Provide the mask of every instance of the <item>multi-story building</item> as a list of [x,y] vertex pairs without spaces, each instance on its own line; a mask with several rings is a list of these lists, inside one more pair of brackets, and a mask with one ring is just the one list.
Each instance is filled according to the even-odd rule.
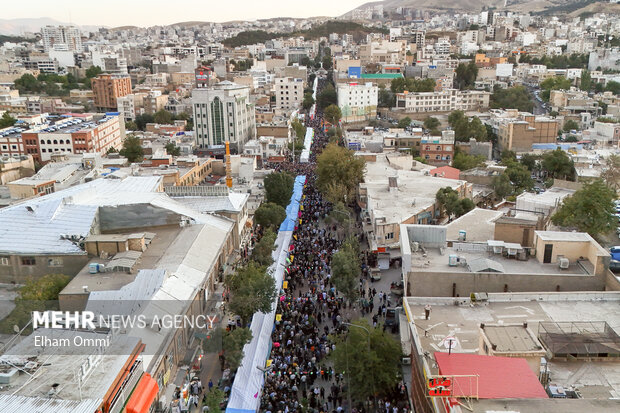
[[83,50],[80,30],[74,26],[53,26],[49,25],[42,28],[41,32],[44,49],[47,52],[52,49],[56,45],[66,45],[66,50],[77,52],[82,52]]
[[40,163],[49,161],[53,154],[64,153],[72,153],[76,154],[96,152],[104,154],[111,148],[121,149],[125,134],[124,123],[119,115],[98,115],[87,114],[63,119],[52,125],[44,125],[36,128],[21,132],[17,130],[0,138],[0,156],[17,158],[21,155],[30,154],[35,161]]
[[196,140],[199,148],[206,148],[216,145],[222,145],[229,141],[233,150],[240,152],[247,140],[255,138],[256,133],[254,105],[250,101],[250,89],[246,86],[241,86],[225,80],[211,87],[193,89],[192,98]]
[[492,126],[498,135],[500,148],[520,152],[527,152],[532,150],[532,144],[545,143],[555,143],[557,140],[557,135],[559,127],[559,121],[555,119],[542,116],[536,116],[532,114],[524,112],[519,112],[515,110],[495,112],[495,117],[490,120]]
[[407,40],[399,40],[392,42],[385,40],[375,41],[360,45],[359,50],[359,54],[362,67],[368,64],[377,63],[405,64],[406,60],[407,44]]
[[132,91],[131,80],[128,75],[118,75],[102,74],[97,77],[92,79],[91,83],[94,99],[94,104],[97,109],[103,111],[110,110],[117,111],[117,98],[131,94]]
[[425,159],[431,164],[436,165],[449,165],[454,157],[455,134],[453,130],[443,130],[441,136],[426,136],[421,139],[420,146],[420,156]]
[[135,99],[134,94],[131,94],[117,98],[117,110],[125,120],[135,120],[136,116]]
[[168,96],[162,95],[160,91],[151,91],[144,99],[144,112],[148,114],[154,114],[159,111],[163,110],[168,101]]
[[407,112],[448,112],[456,110],[470,111],[488,108],[490,96],[490,92],[473,90],[462,91],[455,89],[445,89],[445,90],[430,92],[405,92],[396,94],[396,108],[403,108]]
[[341,110],[343,122],[350,122],[361,121],[376,117],[378,101],[378,87],[371,82],[363,83],[352,82],[338,84],[337,92],[338,98],[338,105]]
[[300,107],[303,101],[304,91],[304,80],[300,78],[285,77],[283,78],[276,78],[275,81],[274,89],[276,101],[276,109],[285,110],[294,110]]

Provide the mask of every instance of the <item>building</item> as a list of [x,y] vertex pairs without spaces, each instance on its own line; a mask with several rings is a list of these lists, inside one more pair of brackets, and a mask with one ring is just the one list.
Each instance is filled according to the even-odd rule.
[[91,80],[91,86],[94,98],[94,104],[97,109],[103,111],[110,110],[114,111],[117,110],[117,98],[129,95],[132,92],[131,79],[128,75],[120,75],[102,74]]
[[490,92],[473,90],[468,90],[462,91],[455,89],[446,89],[441,91],[429,92],[405,92],[396,94],[396,109],[403,109],[408,113],[446,112],[450,112],[455,110],[470,111],[475,111],[487,108],[489,107]]
[[387,40],[382,40],[378,41],[373,41],[359,46],[359,54],[362,67],[371,64],[378,64],[385,63],[402,65],[406,64],[407,40],[401,40],[389,41]]
[[79,53],[83,51],[80,29],[74,26],[53,26],[49,25],[41,28],[41,32],[44,49],[47,52],[53,49],[62,50],[67,50]]
[[304,80],[300,78],[284,77],[282,78],[276,78],[274,83],[275,103],[276,101],[275,108],[280,110],[291,111],[300,108],[302,104],[304,96]]
[[144,113],[152,115],[159,111],[164,109],[165,106],[168,102],[168,96],[163,94],[159,91],[150,91],[146,97],[145,96],[143,101],[144,109]]
[[124,120],[117,114],[98,115],[86,114],[63,118],[53,124],[42,125],[22,132],[15,132],[0,139],[0,155],[13,157],[21,155],[31,155],[36,162],[46,162],[50,160],[53,154],[66,153],[79,154],[93,152],[104,154],[111,148],[120,150],[125,137]]
[[449,165],[452,161],[454,157],[455,134],[453,130],[443,130],[441,136],[423,136],[420,143],[420,156],[428,161],[431,165]]
[[555,119],[543,116],[537,116],[527,113],[513,111],[509,117],[501,117],[496,120],[498,140],[501,150],[505,149],[520,152],[531,152],[533,144],[548,143],[556,143],[559,126],[559,121]]
[[249,87],[238,85],[227,81],[223,81],[211,87],[194,89],[192,93],[192,99],[194,119],[194,132],[199,149],[219,145],[224,145],[227,140],[231,143],[231,148],[236,151],[241,151],[245,142],[256,137],[255,114],[254,106],[250,101],[250,92]]
[[378,101],[378,87],[369,82],[365,83],[349,82],[351,83],[339,83],[337,87],[338,105],[342,113],[342,121],[346,123],[368,120],[376,117]]
[[129,94],[124,96],[117,98],[117,110],[124,120],[128,121],[132,121],[136,119],[135,94]]
[[[401,336],[411,360],[411,398],[415,411],[421,413],[477,413],[501,411],[562,413],[591,411],[610,413],[618,410],[618,401],[614,396],[620,389],[615,376],[618,369],[617,351],[620,345],[617,329],[619,318],[616,310],[620,302],[619,291],[586,292],[493,293],[456,297],[408,297],[403,300],[404,315],[401,319]],[[441,379],[443,397],[435,392],[437,379]]]

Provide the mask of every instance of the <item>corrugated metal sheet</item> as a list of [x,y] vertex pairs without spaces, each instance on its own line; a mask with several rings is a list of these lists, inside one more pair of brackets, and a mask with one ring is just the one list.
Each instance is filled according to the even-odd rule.
[[4,395],[0,395],[0,412],[8,412],[49,413],[94,413],[101,404],[103,399],[86,399],[81,401],[53,399],[49,398],[37,398],[18,396]]

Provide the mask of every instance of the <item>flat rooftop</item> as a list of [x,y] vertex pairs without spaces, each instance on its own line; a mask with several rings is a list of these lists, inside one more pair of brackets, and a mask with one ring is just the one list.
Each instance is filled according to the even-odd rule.
[[466,231],[466,240],[470,241],[485,242],[494,237],[495,225],[495,220],[505,215],[502,211],[491,210],[479,208],[476,208],[446,225],[447,231],[446,240],[455,240],[459,239],[459,233],[462,229]]
[[[449,344],[447,338],[452,336],[451,352],[479,354],[479,328],[481,323],[497,325],[527,322],[530,330],[537,336],[540,322],[606,321],[616,332],[620,331],[620,292],[577,292],[573,293],[489,293],[487,302],[473,303],[467,298],[407,297],[404,304],[410,326],[421,346],[418,351],[432,355],[436,351],[447,352]],[[567,400],[563,412],[582,412],[588,410],[575,410],[572,406],[583,406],[584,399],[601,399],[593,401],[604,403],[600,407],[606,407],[610,402],[620,412],[620,399],[611,401],[610,398],[620,398],[620,364],[618,359],[604,361],[551,359],[547,361],[552,383],[566,388],[573,386],[583,395],[582,400]],[[526,403],[524,410],[515,408],[508,402],[480,400],[476,411],[488,411],[487,406],[507,406],[496,409],[523,412],[546,412],[553,411],[535,404],[530,408],[525,399],[518,403]],[[437,365],[428,358],[428,365],[432,374],[437,374]],[[431,304],[430,319],[426,321],[424,307]],[[612,411],[594,409],[593,412]],[[577,402],[566,409],[572,401]]]
[[[469,268],[470,264],[482,259],[490,260],[491,264],[495,263],[499,264],[498,268],[503,268],[503,273],[510,274],[522,274],[577,275],[592,274],[595,266],[586,259],[577,261],[571,261],[568,269],[560,269],[557,263],[542,264],[535,257],[529,256],[527,260],[523,261],[507,257],[488,251],[466,251],[452,247],[447,247],[442,249],[436,248],[426,248],[424,254],[421,250],[417,252],[412,252],[411,259],[411,271],[438,272],[463,273],[472,273]],[[465,260],[466,264],[462,265],[450,266],[449,261],[450,255],[455,255]],[[475,246],[486,247],[486,243],[469,244]]]
[[505,325],[500,326],[494,325],[485,325],[484,332],[490,343],[494,344],[497,346],[495,350],[499,352],[537,351],[542,349],[542,348],[522,325]]

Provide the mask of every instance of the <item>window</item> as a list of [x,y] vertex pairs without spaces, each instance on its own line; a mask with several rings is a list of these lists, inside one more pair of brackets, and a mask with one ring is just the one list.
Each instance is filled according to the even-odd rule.
[[389,232],[391,233],[387,233],[385,236],[385,239],[394,239],[394,234],[393,232]]
[[52,258],[48,259],[48,266],[53,267],[58,267],[63,266],[63,259],[59,257],[55,258]]
[[8,266],[9,264],[9,257],[0,257],[0,265],[4,266]]
[[36,265],[36,261],[34,257],[22,257],[22,265],[27,266],[32,266]]

